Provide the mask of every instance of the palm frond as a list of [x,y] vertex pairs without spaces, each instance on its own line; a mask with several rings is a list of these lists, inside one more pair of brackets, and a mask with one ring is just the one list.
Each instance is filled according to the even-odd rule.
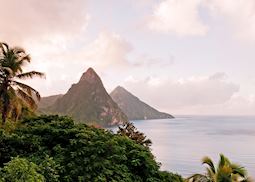
[[[26,62],[30,62],[31,60],[31,58],[29,54],[24,54],[26,53],[22,54],[19,54],[17,61],[17,65],[18,64],[21,69],[22,67]],[[19,71],[22,72],[22,69]]]
[[254,180],[252,178],[248,177],[247,177],[243,179],[239,182],[254,182]]
[[33,98],[26,93],[22,90],[21,89],[17,89],[16,92],[19,97],[23,100],[33,109],[35,109],[37,106]]
[[10,112],[11,119],[12,118],[13,118],[15,122],[18,119],[21,114],[23,105],[24,104],[24,100],[23,102],[19,97],[18,98],[14,92],[15,96],[15,97],[11,99]]
[[240,165],[232,163],[231,166],[233,173],[233,174],[237,174],[244,178],[246,177],[247,173],[246,169],[245,168],[240,166]]
[[24,55],[20,56],[18,61],[21,61],[22,60],[30,62],[31,58],[29,54],[22,54]]
[[231,163],[227,157],[226,157],[222,154],[220,154],[220,160],[218,166],[220,168],[221,168],[226,165],[230,165]]
[[18,54],[25,53],[25,50],[21,47],[16,47],[18,46],[12,48],[12,49],[15,54]]
[[9,47],[7,43],[1,42],[0,43],[0,49],[1,49],[3,54],[6,55],[9,50]]
[[207,164],[210,168],[213,173],[217,172],[215,171],[215,167],[213,161],[207,156],[205,156],[202,160],[202,164]]
[[206,182],[210,180],[207,178],[207,176],[200,174],[195,174],[191,176],[186,179],[185,182],[195,182],[206,181]]
[[6,74],[7,73],[9,75],[13,75],[13,70],[11,68],[7,67],[1,67],[1,68],[5,73]]
[[13,83],[14,85],[20,87],[18,88],[23,90],[23,93],[25,89],[26,94],[27,94],[32,97],[35,96],[36,96],[36,97],[38,101],[42,98],[41,97],[38,91],[31,87],[23,83],[17,81],[13,81]]
[[215,172],[213,172],[211,168],[207,167],[206,170],[207,170],[207,174],[208,178],[213,179],[215,179]]
[[32,78],[36,76],[41,78],[45,77],[45,74],[40,72],[35,71],[31,71],[29,72],[23,73],[16,75],[17,78],[22,79],[28,78]]

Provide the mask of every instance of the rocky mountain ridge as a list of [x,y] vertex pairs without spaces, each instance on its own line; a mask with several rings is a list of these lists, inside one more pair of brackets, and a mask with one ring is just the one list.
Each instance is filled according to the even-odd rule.
[[107,126],[116,125],[124,123],[128,121],[127,117],[109,95],[105,89],[102,82],[100,78],[95,71],[90,67],[81,77],[78,83],[72,85],[68,92],[62,96],[57,98],[55,102],[50,106],[43,110],[45,112],[53,114],[68,115],[74,118],[78,122],[90,124],[103,126]]
[[160,119],[175,118],[171,115],[166,113],[160,112],[154,108],[150,106],[132,94],[124,88],[120,86],[118,86],[110,94],[112,98],[118,105],[121,109],[127,116],[129,120],[135,120],[154,119]]

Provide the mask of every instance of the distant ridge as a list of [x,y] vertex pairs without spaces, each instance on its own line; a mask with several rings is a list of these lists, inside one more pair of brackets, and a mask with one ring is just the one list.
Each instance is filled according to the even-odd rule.
[[100,78],[95,71],[90,67],[81,77],[78,83],[72,85],[68,92],[62,96],[57,99],[51,106],[47,108],[47,112],[55,114],[68,115],[74,118],[78,122],[83,122],[89,124],[104,126],[108,126],[120,124],[127,122],[128,120],[127,116],[124,114],[118,106],[112,99],[106,91]]
[[112,98],[118,105],[127,116],[129,120],[134,120],[153,119],[160,119],[175,118],[171,115],[166,113],[160,112],[142,101],[138,98],[132,94],[124,88],[120,86],[118,86],[110,94]]
[[59,95],[54,95],[46,97],[42,97],[39,103],[38,102],[38,106],[39,110],[41,110],[45,109],[50,106],[54,104],[56,101],[58,99],[64,95],[62,94],[57,94]]

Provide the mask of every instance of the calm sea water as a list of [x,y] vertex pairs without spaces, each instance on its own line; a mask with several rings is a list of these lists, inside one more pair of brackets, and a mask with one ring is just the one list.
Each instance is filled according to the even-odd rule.
[[255,117],[204,116],[181,116],[174,119],[133,121],[136,127],[152,140],[153,144],[151,148],[153,153],[156,157],[157,161],[162,163],[161,169],[179,173],[184,176],[188,176],[192,174],[205,171],[203,166],[201,164],[201,158],[206,155],[211,157],[217,164],[218,162],[220,152],[229,157],[232,162],[238,163],[246,167],[249,172],[250,176],[255,177]]

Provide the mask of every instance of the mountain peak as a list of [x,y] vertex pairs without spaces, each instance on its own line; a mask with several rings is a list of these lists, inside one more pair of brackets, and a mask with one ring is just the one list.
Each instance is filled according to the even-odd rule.
[[127,116],[129,120],[133,120],[152,119],[160,119],[173,118],[173,116],[169,114],[165,113],[163,113],[150,106],[142,101],[124,88],[120,86],[119,86],[115,88],[110,95],[111,95],[112,99],[116,102],[121,109]]
[[113,90],[120,91],[127,91],[124,87],[120,86],[118,86]]
[[95,70],[91,67],[89,67],[86,72],[92,73],[96,74]]
[[112,92],[111,94],[114,95],[124,95],[129,96],[127,95],[134,97],[135,97],[135,96],[123,87],[121,86],[117,86]]
[[100,78],[95,71],[90,67],[82,76],[80,80],[77,84],[73,84],[66,94],[60,98],[56,100],[54,104],[49,108],[49,112],[53,113],[58,114],[68,115],[72,117],[78,122],[90,124],[94,124],[102,126],[107,126],[121,124],[126,123],[128,120],[127,116],[123,113],[116,103],[114,102],[105,89],[103,84]]
[[83,72],[82,78],[81,76],[80,82],[85,81],[85,80],[89,82],[90,83],[96,82],[100,81],[101,83],[101,79],[100,78],[94,70],[94,69],[90,67],[84,74]]

